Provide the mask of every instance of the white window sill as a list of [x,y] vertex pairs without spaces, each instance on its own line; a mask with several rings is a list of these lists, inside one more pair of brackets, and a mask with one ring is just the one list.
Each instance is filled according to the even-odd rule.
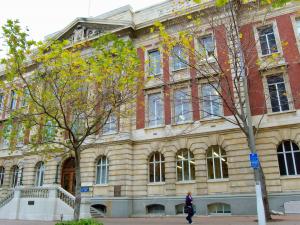
[[274,116],[282,114],[295,113],[296,113],[296,110],[288,110],[284,111],[276,112],[271,112],[267,113],[267,116]]
[[281,175],[280,178],[281,180],[296,179],[300,179],[300,175]]
[[200,122],[213,122],[220,121],[224,121],[224,119],[220,117],[216,116],[212,117],[209,117],[200,119]]
[[281,54],[279,55],[283,54],[279,51],[275,52],[274,52],[264,55],[261,53],[260,56],[261,58],[270,57],[274,54]]
[[176,73],[181,71],[186,70],[188,69],[188,65],[187,67],[177,69],[173,69],[172,67],[171,71],[172,73]]
[[149,186],[161,186],[165,185],[165,182],[150,182],[146,185]]
[[174,184],[179,185],[192,184],[196,184],[196,181],[194,180],[191,180],[187,181],[178,181]]
[[106,184],[95,184],[92,186],[97,187],[108,187],[110,185]]
[[170,125],[175,126],[190,124],[194,123],[194,121],[190,120],[186,120],[188,121],[176,122],[178,123],[175,122]]
[[161,71],[160,73],[156,74],[148,74],[147,76],[150,78],[161,78],[163,74]]
[[207,182],[210,183],[226,182],[229,182],[229,179],[228,178],[225,178],[221,179],[208,179]]
[[112,132],[102,133],[101,137],[102,136],[108,136],[118,134],[118,133],[119,132],[116,131]]
[[166,125],[162,125],[164,124],[155,126],[147,127],[143,128],[146,130],[158,129],[161,128],[165,128]]

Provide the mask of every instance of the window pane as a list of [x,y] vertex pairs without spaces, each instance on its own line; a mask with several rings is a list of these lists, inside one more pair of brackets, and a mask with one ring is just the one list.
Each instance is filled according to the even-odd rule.
[[187,67],[187,63],[185,54],[182,47],[180,46],[175,46],[172,51],[172,58],[173,70],[177,70],[182,69]]
[[107,175],[106,166],[102,166],[101,182],[101,184],[106,184],[107,179],[106,181],[107,178],[106,175]]
[[272,112],[279,112],[280,110],[279,104],[279,100],[277,94],[276,86],[274,85],[269,85],[269,91],[271,104],[272,110]]
[[201,49],[202,47],[204,51],[205,49],[205,53],[207,57],[209,57],[213,56],[214,52],[214,46],[215,48],[212,35],[210,35],[202,38],[201,39],[200,41]]
[[156,51],[153,51],[149,52],[149,66],[150,74],[152,75],[156,75],[161,73],[161,60],[160,53],[157,49]]
[[162,166],[162,170],[161,168],[162,172],[162,180],[160,181],[164,182],[165,180],[165,164],[163,161]]
[[291,148],[290,141],[284,141],[283,144],[284,142],[284,146],[285,152],[291,152]]
[[278,88],[279,96],[280,100],[281,108],[282,111],[289,110],[289,107],[287,95],[285,87],[285,84],[283,83],[279,84],[278,83]]
[[154,168],[153,163],[150,163],[149,166],[149,177],[150,175],[149,180],[150,182],[154,182]]
[[270,52],[273,53],[277,52],[277,47],[275,38],[274,33],[272,33],[268,35],[268,39],[269,43]]
[[299,39],[300,37],[300,19],[297,19],[296,22],[296,32],[298,36]]
[[160,164],[159,163],[155,163],[155,182],[160,182]]
[[208,178],[210,179],[214,179],[213,168],[213,163],[212,159],[207,159]]
[[177,161],[177,179],[178,181],[182,181],[183,180],[182,175],[182,168],[181,161]]
[[101,170],[101,166],[97,166],[97,172],[96,183],[99,184],[100,184]]
[[191,180],[195,180],[195,164],[194,163],[190,163],[191,179]]
[[281,142],[278,146],[277,151],[278,152],[283,152],[283,149],[282,144]]
[[217,157],[218,158],[214,158],[215,168],[215,177],[216,175],[215,179],[217,179],[222,178],[221,173],[221,167],[219,158]]
[[280,175],[287,175],[287,172],[285,166],[284,155],[282,154],[278,154],[278,160],[280,172]]
[[163,122],[163,107],[160,93],[156,93],[154,94],[150,94],[148,97],[148,102],[149,106],[148,110],[149,116],[149,126],[151,127],[161,125]]
[[223,158],[225,157],[221,158],[224,159],[220,162],[222,162],[222,166],[223,178],[228,178],[228,171],[227,158]]
[[189,177],[189,168],[188,161],[186,160],[182,163],[184,163],[184,180],[190,180]]
[[300,175],[300,152],[295,152],[294,155],[295,161],[296,171],[297,173],[295,174]]
[[181,90],[176,90],[174,94],[174,98],[175,116],[175,122],[178,123],[191,120],[192,116],[191,111],[191,106],[190,97],[187,89],[179,89]]
[[267,41],[266,36],[262,36],[261,35],[260,40],[262,55],[266,55],[269,54],[269,50]]
[[203,115],[204,118],[209,117],[218,116],[220,113],[220,98],[217,91],[215,89],[212,85],[214,85],[216,88],[216,84],[206,84],[202,86],[202,95],[203,101],[202,105]]
[[288,169],[288,175],[295,175],[294,164],[293,160],[292,153],[286,153],[286,158]]

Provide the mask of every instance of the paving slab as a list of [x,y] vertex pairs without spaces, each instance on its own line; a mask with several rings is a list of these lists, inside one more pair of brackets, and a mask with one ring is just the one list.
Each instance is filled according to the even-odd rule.
[[[157,217],[135,218],[102,218],[98,221],[102,221],[104,225],[181,225],[186,224],[186,220],[183,216],[171,217],[165,216],[167,217]],[[257,225],[256,217],[238,217],[234,216],[218,217],[197,216],[193,218],[193,224],[198,225]],[[294,216],[274,216],[274,221],[268,223],[268,225],[300,225],[300,215],[296,215]],[[36,221],[14,220],[0,220],[0,225],[55,225],[55,222]]]

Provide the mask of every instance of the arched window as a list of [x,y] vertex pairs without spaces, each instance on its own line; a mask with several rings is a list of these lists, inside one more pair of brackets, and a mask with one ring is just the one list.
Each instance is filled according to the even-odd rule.
[[98,160],[98,162],[96,168],[96,184],[107,184],[108,182],[108,172],[109,166],[107,157],[103,156]]
[[279,166],[281,175],[300,175],[300,153],[299,146],[293,142],[289,140],[286,140],[281,142],[277,149]]
[[149,182],[164,182],[165,180],[165,160],[163,154],[159,153],[160,152],[156,152],[152,154],[149,161]]
[[13,188],[17,186],[18,184],[19,169],[20,168],[16,165],[12,167],[12,174],[11,187],[13,187]]
[[176,157],[177,167],[177,180],[180,181],[185,181],[194,180],[195,178],[195,162],[193,153],[191,152],[187,149],[183,149],[178,152]]
[[228,167],[226,154],[225,150],[221,148],[222,147],[215,145],[217,146],[211,146],[207,151],[207,163],[208,175],[208,179],[219,179],[228,178]]
[[36,167],[36,177],[35,186],[43,186],[44,181],[44,177],[45,169],[44,162],[39,162]]
[[5,168],[2,166],[0,168],[0,187],[2,187],[4,183]]

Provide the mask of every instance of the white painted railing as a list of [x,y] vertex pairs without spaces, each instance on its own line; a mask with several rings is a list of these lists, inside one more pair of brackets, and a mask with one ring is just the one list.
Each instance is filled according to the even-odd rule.
[[49,196],[49,192],[48,188],[44,187],[32,187],[34,188],[30,188],[22,189],[20,193],[20,197],[23,198],[48,198]]
[[14,196],[14,191],[10,191],[0,202],[0,209],[2,207],[12,200]]
[[75,202],[75,197],[71,194],[62,188],[61,187],[57,187],[57,198],[61,199],[64,202],[71,207],[74,208]]

